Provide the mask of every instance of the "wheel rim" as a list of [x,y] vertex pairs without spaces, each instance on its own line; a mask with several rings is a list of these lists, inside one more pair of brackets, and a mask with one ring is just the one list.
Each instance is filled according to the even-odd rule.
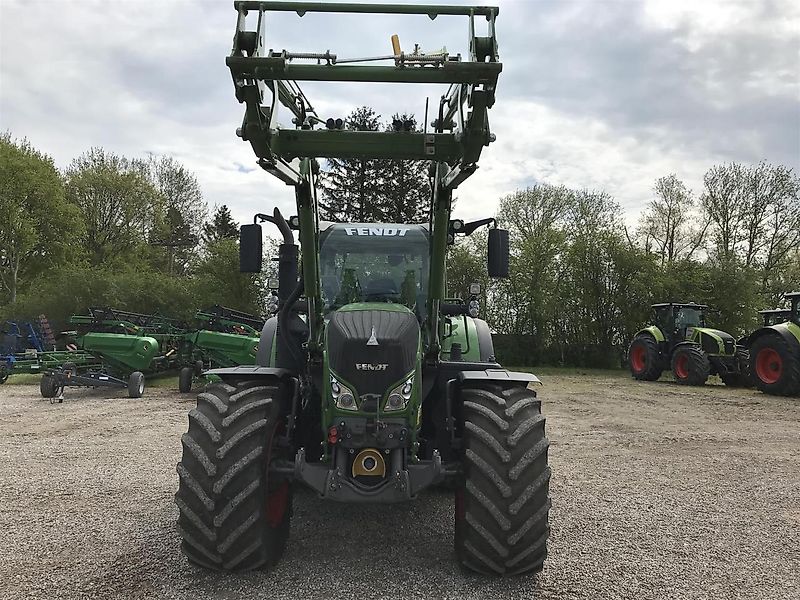
[[683,379],[688,378],[689,374],[689,362],[688,357],[685,353],[681,353],[676,357],[675,364],[675,373],[678,378]]
[[781,379],[783,368],[782,358],[779,353],[772,348],[764,348],[760,350],[756,359],[756,373],[760,380],[766,384],[773,384],[777,382]]
[[641,345],[637,345],[633,347],[631,354],[631,365],[633,369],[636,373],[640,373],[645,370],[646,366],[646,352],[645,348]]

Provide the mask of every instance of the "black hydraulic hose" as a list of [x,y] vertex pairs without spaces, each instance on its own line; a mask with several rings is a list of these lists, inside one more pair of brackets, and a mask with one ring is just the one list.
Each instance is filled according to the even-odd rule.
[[[304,289],[304,282],[301,275],[295,288],[280,308],[278,315],[278,327],[277,331],[278,337],[278,351],[282,346],[291,354],[296,366],[302,365],[303,359],[302,352],[299,352],[291,342],[291,338],[288,332],[288,320],[293,306],[298,300],[302,294]],[[278,364],[280,368],[286,365]],[[281,358],[279,352],[278,357]]]

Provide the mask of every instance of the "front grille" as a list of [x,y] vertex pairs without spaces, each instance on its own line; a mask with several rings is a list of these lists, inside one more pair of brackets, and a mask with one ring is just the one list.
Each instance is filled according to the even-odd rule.
[[[373,394],[381,398],[391,385],[407,375],[414,369],[419,344],[420,330],[416,317],[409,312],[374,310],[347,310],[334,313],[327,325],[327,350],[331,370],[345,381],[354,386],[358,395]],[[376,343],[370,344],[373,334]]]

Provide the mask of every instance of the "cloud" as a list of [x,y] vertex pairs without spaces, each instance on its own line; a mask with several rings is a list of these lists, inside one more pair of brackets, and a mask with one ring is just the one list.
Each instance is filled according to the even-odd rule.
[[[490,121],[498,140],[484,151],[479,171],[459,188],[457,212],[468,219],[492,213],[499,198],[519,187],[542,181],[605,190],[616,197],[631,220],[649,199],[656,177],[674,172],[698,192],[704,171],[717,162],[767,160],[800,169],[800,67],[798,63],[800,11],[791,0],[758,2],[612,1],[501,1],[498,31],[503,71]],[[286,214],[294,214],[293,191],[258,168],[249,145],[235,136],[244,109],[235,100],[225,57],[229,52],[236,16],[229,3],[127,2],[110,11],[104,2],[0,2],[0,128],[27,138],[62,166],[93,145],[132,157],[149,152],[172,155],[196,173],[210,205],[226,203],[242,223],[277,204]],[[451,53],[467,53],[465,18],[321,16],[272,15],[266,46],[277,49],[335,52],[341,57],[387,54],[390,33],[398,33],[405,49],[419,42],[425,50],[446,46]],[[366,103],[387,119],[395,112],[413,112],[422,121],[426,97],[432,113],[443,90],[440,86],[310,84],[302,86],[321,116],[341,116]],[[50,24],[43,39],[42,23]]]

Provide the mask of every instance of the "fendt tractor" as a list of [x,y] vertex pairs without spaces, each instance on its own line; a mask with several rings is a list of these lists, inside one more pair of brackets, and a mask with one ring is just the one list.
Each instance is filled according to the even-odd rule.
[[[303,483],[325,499],[353,504],[407,502],[435,483],[455,487],[455,550],[458,561],[468,569],[497,576],[540,571],[547,552],[550,474],[545,421],[533,385],[539,381],[532,374],[509,372],[496,363],[489,326],[477,317],[477,285],[465,301],[446,297],[445,264],[448,243],[487,225],[489,275],[508,276],[508,234],[491,219],[468,223],[451,218],[452,192],[476,170],[483,147],[495,140],[487,121],[501,67],[495,35],[496,7],[381,5],[344,3],[235,1],[238,16],[232,52],[227,60],[238,100],[246,105],[239,136],[250,143],[262,168],[294,188],[297,216],[287,219],[276,209],[241,228],[240,263],[246,273],[262,267],[262,221],[275,224],[283,237],[278,256],[278,315],[265,323],[260,339],[257,366],[211,370],[222,382],[209,384],[190,413],[188,433],[183,436],[177,499],[182,550],[192,563],[219,570],[248,570],[273,565],[282,555],[289,535],[293,486]],[[469,22],[469,56],[403,51],[394,36],[391,55],[353,60],[329,52],[266,51],[265,25],[269,11],[364,13],[465,16]],[[428,224],[320,222],[317,203],[318,158],[424,160],[430,163],[432,193]],[[338,119],[319,117],[295,82],[299,81],[434,83],[449,85],[428,128],[420,133],[401,123],[392,131],[356,131]],[[295,127],[281,128],[278,118],[285,109]],[[479,19],[488,22],[487,36],[475,34]],[[257,14],[257,29],[247,30],[248,12]],[[301,273],[293,231],[299,235]]]
[[783,297],[789,302],[790,308],[761,311],[765,324],[741,342],[749,346],[752,359],[750,366],[751,377],[756,387],[763,392],[776,395],[795,396],[800,395],[800,292],[792,292]]
[[705,312],[709,306],[692,303],[663,303],[652,305],[655,319],[653,324],[639,331],[630,345],[628,356],[629,366],[633,377],[638,380],[657,381],[665,370],[671,370],[677,383],[688,385],[704,385],[710,375],[718,375],[727,386],[750,386],[749,371],[749,354],[746,348],[736,344],[734,337],[727,333],[706,326]]

